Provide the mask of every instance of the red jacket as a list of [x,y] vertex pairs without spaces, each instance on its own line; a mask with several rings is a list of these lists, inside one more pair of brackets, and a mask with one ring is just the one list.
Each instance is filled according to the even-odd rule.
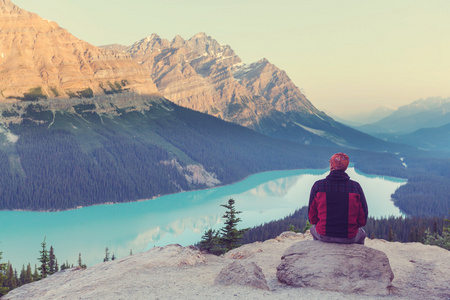
[[324,236],[347,238],[352,238],[356,236],[359,228],[365,226],[368,215],[368,209],[365,197],[361,186],[355,181],[350,180],[350,177],[342,170],[331,171],[326,178],[315,182],[311,190],[308,211],[309,219],[311,224],[315,224],[317,233]]

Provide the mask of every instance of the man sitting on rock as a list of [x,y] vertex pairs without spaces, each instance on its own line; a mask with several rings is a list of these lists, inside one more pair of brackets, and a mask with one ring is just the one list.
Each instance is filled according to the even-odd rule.
[[368,209],[365,197],[362,189],[358,182],[350,180],[350,178],[345,172],[349,164],[349,157],[343,153],[335,153],[330,160],[330,174],[324,179],[316,181],[311,190],[308,211],[310,223],[313,224],[310,231],[314,239],[325,242],[336,243],[350,244],[354,243],[363,244],[366,236],[365,232],[361,227],[365,226],[368,215]]

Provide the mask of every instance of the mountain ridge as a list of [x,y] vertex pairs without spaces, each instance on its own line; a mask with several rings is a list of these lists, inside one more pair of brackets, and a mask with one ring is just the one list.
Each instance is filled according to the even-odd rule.
[[[339,123],[317,109],[291,80],[287,74],[264,58],[252,64],[244,64],[230,46],[221,44],[205,33],[199,33],[186,40],[179,36],[170,41],[154,34],[135,42],[132,46],[116,48],[126,52],[141,65],[149,69],[153,80],[162,94],[168,99],[182,106],[215,116],[252,129],[269,136],[288,140],[308,145],[341,146],[383,151],[394,147],[393,146],[366,134]],[[106,45],[101,47],[114,47]]]
[[56,23],[42,18],[36,14],[23,10],[8,0],[2,0],[0,10],[0,53],[0,102],[11,102],[19,100],[34,100],[49,98],[88,98],[94,95],[110,93],[117,93],[128,90],[148,94],[157,94],[158,92],[147,71],[134,62],[129,56],[95,47],[75,37]]
[[378,135],[385,133],[398,134],[408,134],[423,128],[428,128],[439,127],[450,123],[450,98],[434,97],[428,97],[430,98],[416,100],[409,104],[400,107],[390,115],[374,123],[356,127],[359,130],[370,133],[375,133]]

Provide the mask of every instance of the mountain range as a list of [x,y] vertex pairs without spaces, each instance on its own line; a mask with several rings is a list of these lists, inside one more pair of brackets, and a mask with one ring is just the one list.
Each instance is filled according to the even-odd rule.
[[124,54],[128,54],[140,64],[148,69],[159,91],[168,99],[179,105],[212,115],[255,130],[266,135],[305,144],[352,147],[383,151],[399,148],[337,122],[316,108],[292,81],[286,73],[265,59],[246,65],[228,45],[223,45],[204,33],[199,33],[187,40],[177,35],[172,41],[160,38],[156,33],[129,46],[113,45],[101,46],[105,49],[119,51]]
[[358,126],[353,126],[354,128],[390,142],[406,144],[425,150],[432,150],[446,152],[450,151],[449,129],[450,123],[450,98],[434,97],[425,99],[421,99],[399,108],[388,116],[374,123]]
[[154,34],[128,47],[117,45],[98,48],[76,38],[56,24],[19,8],[9,0],[0,0],[0,54],[0,169],[3,175],[0,179],[2,194],[0,209],[57,210],[108,202],[133,201],[186,190],[204,188],[235,182],[253,173],[272,170],[302,168],[325,168],[332,153],[345,150],[360,169],[368,173],[405,177],[407,173],[399,156],[418,152],[412,147],[386,142],[339,123],[315,108],[284,72],[265,59],[247,65],[228,47],[201,32],[186,41],[178,36],[169,42]]
[[426,99],[420,99],[409,104],[400,107],[390,115],[376,122],[362,126],[356,127],[358,129],[368,133],[380,135],[384,133],[397,134],[408,134],[423,128],[431,128],[443,126],[450,123],[450,98],[435,97],[431,97]]

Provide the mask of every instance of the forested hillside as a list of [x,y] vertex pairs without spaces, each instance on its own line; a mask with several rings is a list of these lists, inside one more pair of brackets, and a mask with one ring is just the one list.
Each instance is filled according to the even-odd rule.
[[[366,173],[408,178],[409,182],[395,193],[396,204],[405,212],[414,216],[444,216],[450,209],[449,189],[450,179],[447,171],[450,167],[450,159],[426,157],[424,153],[416,150],[406,154],[403,163],[399,154],[374,152],[338,147],[323,147],[299,144],[267,137],[251,130],[174,104],[161,98],[147,98],[127,93],[103,98],[75,99],[68,103],[45,101],[20,103],[2,108],[0,140],[0,187],[3,195],[0,199],[0,209],[58,210],[111,202],[123,202],[151,198],[159,195],[232,183],[258,172],[273,170],[308,168],[327,168],[330,155],[339,151],[348,152],[356,168]],[[192,166],[196,166],[200,172],[193,171]]]
[[65,110],[50,109],[43,104],[27,103],[8,111],[8,116],[20,115],[20,122],[10,124],[7,130],[18,138],[15,143],[8,142],[5,137],[0,153],[0,169],[3,175],[0,179],[1,190],[0,209],[58,210],[109,202],[124,202],[192,189],[208,187],[203,183],[193,181],[188,165],[202,165],[206,172],[222,184],[238,181],[253,173],[275,169],[318,168],[323,167],[333,149],[308,147],[294,143],[275,140],[246,128],[178,106],[166,100],[159,99],[148,104],[147,110],[114,107],[106,113],[101,113],[96,105],[83,102]]

